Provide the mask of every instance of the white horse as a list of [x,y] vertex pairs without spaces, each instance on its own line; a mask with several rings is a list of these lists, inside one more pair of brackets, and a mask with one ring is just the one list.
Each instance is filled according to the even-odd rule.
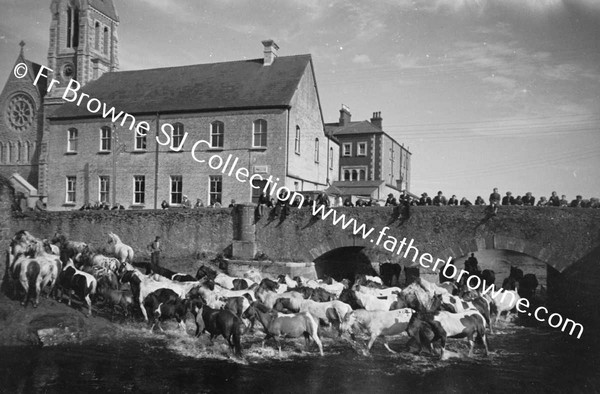
[[109,236],[110,238],[108,242],[112,247],[112,253],[119,258],[121,263],[129,262],[133,261],[134,254],[133,249],[129,246],[123,243],[120,238],[115,233],[109,232]]

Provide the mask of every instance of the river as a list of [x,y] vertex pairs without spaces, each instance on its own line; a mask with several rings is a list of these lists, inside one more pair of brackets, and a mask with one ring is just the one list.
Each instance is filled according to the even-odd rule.
[[[166,333],[150,333],[139,324],[129,323],[117,335],[94,344],[37,348],[0,348],[0,392],[7,393],[140,392],[157,393],[195,393],[212,392],[235,393],[355,393],[432,392],[458,393],[525,392],[531,393],[600,392],[600,351],[593,327],[588,327],[582,339],[578,340],[558,331],[507,324],[502,325],[498,333],[489,337],[491,354],[486,358],[479,348],[473,358],[459,357],[468,351],[466,340],[449,340],[448,348],[455,357],[445,360],[403,352],[391,354],[377,341],[369,357],[364,355],[360,347],[343,338],[324,337],[325,357],[320,357],[315,346],[306,353],[302,341],[286,341],[281,358],[271,342],[261,347],[262,334],[259,332],[244,338],[244,361],[230,358],[223,340],[219,338],[212,346],[205,337],[199,340],[170,326]],[[390,342],[391,349],[402,350],[408,339],[401,337]]]

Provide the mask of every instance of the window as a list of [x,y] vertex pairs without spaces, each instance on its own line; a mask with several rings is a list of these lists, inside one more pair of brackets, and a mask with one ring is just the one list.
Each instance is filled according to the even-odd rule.
[[66,193],[65,202],[71,204],[72,202],[72,204],[76,203],[76,177],[74,176],[67,176],[66,181]]
[[134,176],[134,198],[133,200],[134,204],[145,204],[145,176],[141,175],[142,176]]
[[72,8],[67,6],[67,48],[71,48],[72,44],[72,35],[73,15]]
[[109,50],[109,32],[107,27],[105,27],[104,30],[104,54],[108,54]]
[[253,140],[252,147],[267,147],[267,123],[264,119],[260,119],[253,122]]
[[171,198],[170,204],[181,204],[183,195],[182,192],[182,176],[171,176],[171,185],[170,200]]
[[352,177],[352,181],[354,181],[358,180],[358,174],[357,170],[353,170],[351,171]]
[[107,126],[105,126],[101,128],[101,130],[100,151],[109,151],[111,150],[111,146],[112,132],[111,128]]
[[184,133],[184,125],[180,123],[175,123],[174,125],[173,123],[173,128],[171,142],[172,140],[171,146],[174,147],[178,148],[182,145]]
[[96,50],[99,50],[100,40],[100,24],[99,22],[95,22],[95,28],[94,37],[95,43],[94,41],[94,46]]
[[343,181],[358,181],[367,180],[366,174],[368,167],[366,166],[360,166],[352,167],[342,167],[341,169],[343,176]]
[[300,154],[300,127],[298,126],[296,126],[295,143],[295,152],[296,154]]
[[314,159],[315,163],[318,163],[319,161],[319,140],[317,137],[315,140],[315,146]]
[[110,185],[110,177],[106,176],[99,176],[99,201],[108,203],[109,201]]
[[330,148],[329,153],[329,163],[330,169],[333,169],[334,167],[334,152],[333,148]]
[[361,170],[363,169],[359,170],[359,180],[366,180],[365,170]]
[[350,179],[350,171],[348,170],[344,170],[344,181],[349,181]]
[[210,176],[209,179],[210,186],[209,203],[212,205],[217,202],[222,203],[222,176]]
[[366,156],[366,142],[359,142],[358,145],[358,149],[357,156]]
[[352,144],[350,143],[344,143],[343,146],[343,156],[351,156],[352,154]]
[[136,130],[135,132],[135,150],[146,150],[147,148],[147,134],[143,135],[141,135]]
[[210,140],[212,148],[222,148],[224,145],[224,126],[223,122],[217,121],[210,124],[210,135],[211,139]]
[[68,131],[67,152],[77,152],[78,140],[78,130],[74,128],[70,128]]
[[0,142],[0,164],[4,163],[4,146],[2,142]]

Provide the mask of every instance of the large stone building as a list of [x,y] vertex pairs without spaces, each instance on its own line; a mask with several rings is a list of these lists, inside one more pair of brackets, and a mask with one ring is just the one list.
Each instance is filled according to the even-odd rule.
[[[325,133],[321,108],[311,55],[277,57],[278,46],[271,40],[264,41],[264,57],[251,60],[123,72],[118,72],[117,47],[118,18],[112,0],[53,0],[48,67],[55,71],[48,77],[59,81],[44,97],[45,87],[31,88],[37,65],[31,65],[29,77],[16,80],[11,76],[1,96],[4,111],[2,131],[3,152],[0,156],[1,172],[9,176],[15,171],[47,196],[48,208],[54,210],[73,209],[87,203],[119,203],[128,208],[158,208],[163,200],[172,205],[180,205],[185,194],[193,201],[200,198],[206,204],[217,201],[227,205],[232,198],[239,202],[256,200],[261,189],[271,185],[269,192],[283,185],[292,191],[323,190],[338,177],[339,145]],[[83,89],[64,95],[75,102],[65,104],[63,97],[71,78],[83,85]],[[4,166],[16,162],[15,157],[28,159],[28,167]],[[136,130],[132,125],[147,121],[147,129]],[[218,168],[218,159],[209,160],[216,155],[223,159],[224,165]],[[95,112],[95,103],[102,104],[102,109]],[[21,52],[16,63],[25,61]],[[111,107],[115,113],[103,117]],[[31,114],[24,118],[16,113]],[[231,162],[237,165],[231,173]]]
[[397,198],[400,191],[405,190],[410,193],[410,172],[411,152],[383,130],[381,113],[376,111],[370,121],[352,121],[349,107],[342,106],[338,123],[326,123],[326,129],[329,134],[334,136],[340,143],[340,156],[339,181],[333,182],[333,189],[338,190],[340,194],[371,198],[377,200],[385,200],[390,192]]

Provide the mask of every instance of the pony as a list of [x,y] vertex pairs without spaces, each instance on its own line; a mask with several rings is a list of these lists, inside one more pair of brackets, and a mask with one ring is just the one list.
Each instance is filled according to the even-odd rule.
[[352,340],[356,340],[353,329],[366,330],[370,337],[367,347],[367,354],[378,337],[382,337],[386,349],[392,353],[397,353],[390,348],[384,336],[390,336],[399,335],[405,332],[414,312],[411,308],[403,308],[391,311],[379,311],[355,310],[348,313],[344,316],[340,329],[343,332],[350,332]]
[[11,257],[9,263],[9,267],[14,263],[16,259],[20,254],[24,254],[30,251],[30,246],[34,243],[39,240],[29,232],[26,230],[20,230],[15,234],[11,240],[9,247],[9,253]]
[[505,311],[507,312],[506,317],[506,321],[508,321],[511,311],[518,303],[520,298],[518,292],[514,290],[504,290],[497,293],[493,296],[492,301],[495,305],[497,309],[497,312],[494,324],[497,324],[501,314]]
[[280,312],[284,312],[287,310],[293,312],[308,312],[321,323],[322,323],[330,327],[333,323],[337,325],[338,332],[341,335],[340,325],[344,316],[346,316],[353,309],[347,304],[338,300],[326,302],[318,302],[311,300],[304,300],[300,305],[299,310],[294,311],[289,299],[285,298],[279,298],[274,305],[273,309]]
[[308,339],[312,338],[317,345],[321,356],[324,356],[322,343],[318,335],[318,324],[309,312],[303,312],[287,315],[280,315],[259,302],[253,302],[246,312],[247,316],[251,316],[259,320],[263,326],[266,334],[267,334],[263,341],[263,347],[265,341],[270,338],[274,339],[276,343],[281,357],[281,350],[280,337],[296,338],[304,335],[307,351],[310,343]]
[[109,239],[108,244],[112,246],[112,253],[123,263],[128,262],[132,263],[134,255],[133,249],[129,246],[123,243],[120,238],[115,233],[109,232]]
[[67,263],[69,259],[75,259],[75,256],[79,253],[83,253],[87,250],[89,250],[89,246],[84,242],[72,241],[68,240],[64,234],[55,233],[54,237],[49,241],[53,244],[58,244],[60,251],[60,258],[63,263]]
[[[39,305],[39,297],[43,288],[50,284],[50,294],[53,295],[55,290],[55,286],[62,269],[62,263],[57,255],[45,253],[43,242],[40,240],[31,241],[24,252],[18,252],[8,269],[14,282],[18,280],[25,291],[25,295],[21,305],[26,306],[32,297],[34,309]],[[17,297],[17,287],[14,286],[15,297]]]
[[532,300],[535,295],[535,292],[539,283],[535,275],[533,274],[525,274],[519,283],[519,287],[518,292],[520,296],[529,300]]
[[203,332],[209,332],[211,341],[217,336],[222,335],[228,343],[230,348],[238,357],[242,356],[241,336],[246,332],[246,327],[241,318],[228,309],[218,310],[205,305],[199,300],[193,300],[191,310],[195,318],[197,327],[196,334],[197,338]]
[[502,284],[502,288],[505,290],[517,290],[519,286],[519,283],[523,277],[523,272],[521,269],[511,266],[510,268],[510,272],[509,277],[508,277],[504,280]]
[[68,305],[71,306],[72,295],[76,293],[78,297],[84,301],[88,307],[88,317],[92,315],[92,303],[91,298],[96,292],[97,286],[97,282],[94,276],[90,274],[75,268],[72,259],[69,259],[63,269],[59,278],[59,284],[62,289],[66,289],[68,294]]

